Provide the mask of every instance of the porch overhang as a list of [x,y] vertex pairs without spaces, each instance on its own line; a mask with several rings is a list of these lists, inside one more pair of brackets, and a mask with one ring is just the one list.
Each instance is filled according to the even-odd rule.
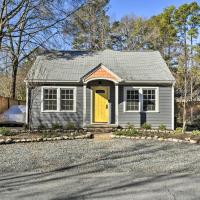
[[102,64],[100,64],[92,70],[85,75],[82,79],[82,81],[85,85],[86,84],[91,81],[98,80],[106,80],[111,81],[117,84],[120,82],[124,81],[117,75],[110,70],[101,63]]

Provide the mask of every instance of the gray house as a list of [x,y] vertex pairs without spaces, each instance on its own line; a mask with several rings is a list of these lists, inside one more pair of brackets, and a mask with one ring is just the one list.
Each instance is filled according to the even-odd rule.
[[47,52],[38,56],[28,75],[26,80],[27,88],[27,115],[26,119],[32,128],[36,128],[42,124],[49,127],[54,123],[58,123],[63,126],[70,122],[72,122],[80,127],[105,125],[106,126],[118,126],[125,127],[129,122],[136,127],[140,127],[145,122],[150,124],[156,128],[161,124],[165,124],[168,129],[174,129],[174,88],[175,80],[165,62],[158,51],[139,52],[132,52],[130,51],[124,52],[108,50],[94,52],[83,51]]

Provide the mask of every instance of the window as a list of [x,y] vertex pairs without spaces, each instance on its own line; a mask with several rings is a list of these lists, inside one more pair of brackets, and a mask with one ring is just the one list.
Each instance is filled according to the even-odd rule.
[[139,111],[139,90],[135,90],[135,89],[133,90],[127,90],[126,93],[126,111]]
[[155,89],[143,89],[143,111],[155,111],[156,109],[156,93]]
[[48,87],[44,87],[42,91],[42,107],[41,105],[42,112],[49,112],[47,111],[58,112],[62,111],[71,112],[75,112],[76,110],[76,95],[75,97],[76,92],[76,88],[74,87]]
[[43,100],[44,98],[43,105],[43,109],[44,111],[49,110],[57,110],[57,89],[44,89],[43,93],[44,95]]
[[126,87],[124,91],[124,100],[125,98],[124,105],[124,112],[158,112],[159,104],[158,106],[159,101],[158,103],[159,96],[158,98],[159,92],[159,91],[157,87]]
[[61,110],[68,111],[73,111],[74,109],[74,90],[72,89],[62,89],[60,90],[61,96]]

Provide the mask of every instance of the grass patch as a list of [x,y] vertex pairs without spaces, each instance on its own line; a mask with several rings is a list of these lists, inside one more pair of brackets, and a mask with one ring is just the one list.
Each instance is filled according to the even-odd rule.
[[139,134],[138,130],[134,128],[130,128],[132,129],[120,130],[115,132],[114,134],[120,136],[135,136]]
[[10,136],[15,135],[9,128],[3,127],[1,128],[0,129],[0,134],[4,136]]

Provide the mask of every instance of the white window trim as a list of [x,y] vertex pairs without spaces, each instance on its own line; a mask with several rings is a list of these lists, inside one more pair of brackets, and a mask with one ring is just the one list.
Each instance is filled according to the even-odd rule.
[[[140,88],[138,87],[125,87],[124,90],[124,112],[136,112],[136,113],[140,112],[141,108],[141,101]],[[127,97],[127,90],[139,90],[139,109],[137,110],[128,110],[126,109]]]
[[[60,87],[54,86],[42,86],[41,89],[41,112],[48,113],[58,112],[62,112],[67,113],[76,112],[76,107],[77,91],[77,87],[71,86],[58,86]],[[73,108],[75,109],[71,110],[61,110],[60,99],[60,90],[62,89],[73,89],[74,91],[74,100],[73,104],[74,102]],[[57,89],[57,110],[44,110],[44,101],[43,97],[44,89]]]
[[[159,111],[159,87],[147,87],[149,86],[143,87],[136,87],[132,86],[134,87],[124,87],[124,91],[123,98],[124,100],[123,105],[124,103],[123,110],[125,112],[133,112],[138,113],[142,112],[149,113],[158,113]],[[156,102],[155,108],[157,108],[153,111],[143,111],[143,90],[145,90],[146,89],[154,89],[155,91],[156,96],[155,97],[155,104]],[[139,110],[135,111],[127,111],[126,108],[127,97],[126,96],[127,90],[135,90],[133,89],[138,90],[139,90]]]

